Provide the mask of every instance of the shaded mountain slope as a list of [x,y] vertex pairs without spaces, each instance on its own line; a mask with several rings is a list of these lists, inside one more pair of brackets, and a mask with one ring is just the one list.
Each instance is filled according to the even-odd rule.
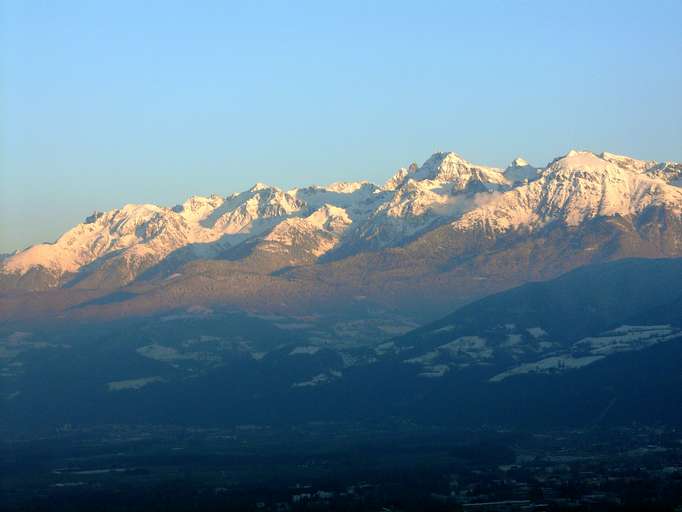
[[[531,283],[473,302],[438,321],[397,337],[367,337],[354,344],[349,342],[356,316],[327,327],[316,318],[265,317],[198,307],[177,310],[165,315],[76,324],[66,320],[57,327],[29,322],[4,326],[2,334],[5,422],[7,426],[36,428],[53,424],[136,422],[228,424],[353,420],[373,421],[388,417],[456,425],[565,426],[589,427],[600,423],[621,424],[634,422],[682,424],[682,259],[629,259],[579,268],[551,281]],[[334,330],[336,339],[325,337]]]

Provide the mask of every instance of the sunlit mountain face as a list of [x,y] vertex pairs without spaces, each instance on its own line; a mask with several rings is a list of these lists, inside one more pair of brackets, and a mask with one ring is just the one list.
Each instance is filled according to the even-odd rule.
[[[50,244],[39,244],[3,258],[0,282],[5,293],[3,314],[7,318],[28,313],[26,299],[49,311],[75,317],[117,317],[218,303],[252,312],[303,315],[327,309],[390,308],[420,321],[431,320],[468,301],[530,280],[550,278],[582,265],[627,257],[672,257],[681,255],[682,164],[638,160],[613,154],[572,151],[539,169],[518,158],[505,170],[473,164],[453,153],[436,153],[423,163],[399,170],[382,186],[363,181],[283,190],[258,183],[247,191],[226,196],[193,197],[178,206],[128,205],[110,212],[96,212]],[[14,301],[11,291],[51,291]]]

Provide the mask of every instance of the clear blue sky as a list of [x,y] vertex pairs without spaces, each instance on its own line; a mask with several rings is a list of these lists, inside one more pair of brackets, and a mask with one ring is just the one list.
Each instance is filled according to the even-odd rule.
[[0,0],[2,15],[0,31],[0,252],[55,238],[95,209],[110,209],[133,201],[172,205],[193,194],[230,193],[262,180],[280,187],[364,178],[382,183],[397,167],[424,160],[435,150],[453,150],[478,163],[502,166],[519,154],[538,166],[573,147],[624,153],[647,159],[682,160],[682,5],[681,1],[403,2],[283,2],[65,1]]

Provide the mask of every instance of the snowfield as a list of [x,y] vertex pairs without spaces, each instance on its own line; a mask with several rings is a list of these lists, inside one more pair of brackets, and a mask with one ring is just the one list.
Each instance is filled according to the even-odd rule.
[[163,382],[163,379],[157,376],[153,376],[155,377],[150,377],[118,381],[114,381],[107,383],[108,391],[137,390],[143,388],[143,387],[156,382]]
[[604,358],[604,356],[587,356],[583,357],[561,356],[551,356],[532,363],[526,363],[496,375],[489,380],[492,382],[499,382],[507,378],[517,375],[532,373],[546,373],[559,372],[582,367]]
[[592,354],[600,354],[607,355],[623,351],[640,350],[656,344],[679,338],[682,338],[682,331],[673,328],[669,325],[637,326],[629,326],[625,325],[613,330],[609,331],[598,337],[590,337],[582,339],[575,344],[576,350],[585,350]]

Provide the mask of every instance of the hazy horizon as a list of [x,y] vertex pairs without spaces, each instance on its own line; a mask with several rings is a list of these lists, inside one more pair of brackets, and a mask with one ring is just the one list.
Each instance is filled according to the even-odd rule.
[[[133,203],[125,200],[117,204],[113,204],[106,208],[96,207],[89,210],[83,210],[80,217],[74,216],[73,220],[62,229],[54,232],[51,238],[33,241],[24,246],[18,247],[4,247],[4,238],[0,239],[0,253],[10,254],[16,251],[21,251],[35,244],[48,243],[53,243],[66,231],[85,220],[89,216],[94,213],[123,207],[127,204],[151,204],[169,208],[181,204],[192,196],[202,196],[207,197],[215,194],[226,198],[229,194],[245,191],[259,183],[264,183],[255,176],[254,180],[240,189],[222,190],[217,190],[194,193],[179,197],[176,200],[164,203],[145,200]],[[407,167],[412,163],[422,164],[432,155],[438,153],[455,153],[467,160],[466,156],[456,151],[440,150],[433,151],[423,158],[407,162],[387,172],[384,177],[374,180],[368,180],[360,176],[356,179],[350,179],[342,178],[335,180],[320,181],[320,180],[294,184],[286,186],[276,182],[268,182],[264,184],[284,190],[290,190],[296,188],[301,188],[313,185],[328,185],[336,182],[353,181],[368,181],[380,187],[387,180],[393,176],[398,169]],[[474,164],[496,167],[503,170],[512,163],[515,158],[521,158],[528,160],[520,154],[508,159],[507,164],[496,165],[473,161]],[[603,152],[584,148],[570,148],[554,157],[558,157],[567,154],[570,150],[589,151],[598,154]],[[541,163],[530,161],[529,165],[541,168],[550,163],[550,161]]]

